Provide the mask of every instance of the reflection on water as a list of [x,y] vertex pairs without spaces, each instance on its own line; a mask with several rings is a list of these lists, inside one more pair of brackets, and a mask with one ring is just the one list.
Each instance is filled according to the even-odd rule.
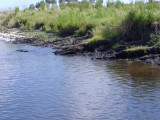
[[[159,66],[146,65],[142,63],[127,63],[119,61],[114,61],[92,60],[86,57],[78,56],[69,57],[65,56],[55,56],[50,48],[44,48],[20,45],[7,44],[1,41],[0,42],[0,113],[0,120],[15,120],[19,119],[28,120],[28,119],[35,120],[44,120],[48,119],[63,120],[73,120],[77,119],[88,120],[97,120],[101,119],[108,120],[146,120],[144,119],[155,120],[159,119],[160,105],[160,73]],[[17,52],[16,49],[24,49],[30,51],[27,53]]]

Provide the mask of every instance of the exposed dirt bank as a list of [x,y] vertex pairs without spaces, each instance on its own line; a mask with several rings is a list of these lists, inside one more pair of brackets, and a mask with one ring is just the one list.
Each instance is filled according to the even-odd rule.
[[71,36],[67,37],[58,37],[54,39],[49,39],[53,37],[51,34],[45,34],[47,35],[49,40],[40,40],[41,36],[41,31],[33,31],[31,32],[23,30],[15,29],[0,29],[0,36],[1,40],[2,38],[6,40],[7,42],[10,41],[15,44],[27,44],[35,46],[50,47],[57,50],[54,52],[57,56],[58,55],[79,54],[87,56],[91,56],[94,59],[119,59],[121,60],[130,59],[138,61],[144,61],[147,63],[152,64],[156,64],[160,65],[160,48],[151,47],[151,48],[135,50],[133,51],[126,51],[127,45],[121,45],[115,50],[110,49],[110,44],[105,41],[100,41],[97,43],[96,44],[92,43],[92,44],[85,43],[82,41],[86,40],[92,36],[74,37]]

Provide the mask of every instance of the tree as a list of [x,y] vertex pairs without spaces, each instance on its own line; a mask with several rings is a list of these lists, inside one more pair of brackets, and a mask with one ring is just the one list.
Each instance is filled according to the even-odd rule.
[[95,0],[89,0],[90,4],[92,4],[92,6],[95,2]]
[[68,1],[69,5],[71,3],[78,2],[78,0],[66,0],[67,3]]
[[41,7],[39,6],[45,4],[45,2],[43,1],[36,3],[35,7],[38,9]]
[[65,0],[59,0],[60,5],[61,4],[64,4],[65,2]]
[[45,3],[52,4],[56,4],[57,1],[55,0],[44,0],[47,2]]
[[44,2],[40,3],[40,5],[39,9],[43,11],[47,9],[46,4],[47,3]]
[[35,8],[34,4],[32,4],[29,6],[29,10],[35,10]]

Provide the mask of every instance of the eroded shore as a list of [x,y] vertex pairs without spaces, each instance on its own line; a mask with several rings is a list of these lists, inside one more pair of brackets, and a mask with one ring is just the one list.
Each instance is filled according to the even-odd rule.
[[[92,59],[116,59],[123,60],[127,62],[131,60],[134,61],[143,61],[148,64],[155,64],[160,65],[160,48],[152,47],[144,49],[133,50],[127,51],[125,50],[127,46],[123,45],[119,47],[116,50],[108,49],[108,45],[104,41],[100,41],[102,42],[95,44],[97,45],[84,43],[82,42],[84,41],[91,37],[92,36],[74,37],[71,36],[67,37],[54,37],[54,39],[53,40],[53,35],[48,33],[47,36],[48,40],[41,40],[41,33],[44,33],[41,31],[32,31],[32,32],[24,30],[14,29],[0,29],[0,39],[4,40],[7,42],[11,42],[14,44],[27,44],[35,46],[50,47],[56,50],[54,53],[54,54],[59,55],[65,55],[78,54],[92,57]],[[20,52],[23,52],[23,50],[21,51],[20,49]]]

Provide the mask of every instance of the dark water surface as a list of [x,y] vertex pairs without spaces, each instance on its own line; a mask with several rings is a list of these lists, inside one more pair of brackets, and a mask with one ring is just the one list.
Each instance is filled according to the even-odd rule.
[[[72,57],[62,56],[55,56],[52,52],[53,50],[49,48],[45,48],[21,45],[7,44],[0,40],[0,120],[79,120],[144,120],[160,120],[160,67],[158,66],[145,65],[140,63],[126,63],[118,61],[114,61],[92,60],[88,57],[76,56]],[[29,50],[27,53],[15,51],[19,49]]]

